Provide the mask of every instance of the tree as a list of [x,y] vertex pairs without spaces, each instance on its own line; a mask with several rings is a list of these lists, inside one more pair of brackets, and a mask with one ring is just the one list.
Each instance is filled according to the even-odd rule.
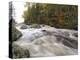
[[78,9],[76,5],[60,5],[52,4],[48,4],[44,3],[46,4],[40,3],[31,3],[27,5],[28,7],[28,11],[27,9],[24,13],[24,16],[23,16],[25,20],[26,25],[29,21],[30,24],[35,24],[33,23],[40,24],[45,24],[56,27],[61,28],[75,29],[77,29],[78,21],[78,16],[77,18],[78,14],[78,10],[77,12]]

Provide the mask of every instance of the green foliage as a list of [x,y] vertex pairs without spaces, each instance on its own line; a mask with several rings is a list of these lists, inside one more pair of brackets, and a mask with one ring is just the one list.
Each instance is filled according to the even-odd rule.
[[23,16],[25,20],[25,23],[28,24],[35,24],[33,23],[38,24],[45,24],[59,28],[65,28],[72,29],[76,29],[77,31],[78,26],[77,28],[78,24],[78,10],[77,12],[78,8],[76,5],[63,5],[49,4],[34,3],[30,3],[27,5],[28,9],[29,10],[24,11],[24,15]]

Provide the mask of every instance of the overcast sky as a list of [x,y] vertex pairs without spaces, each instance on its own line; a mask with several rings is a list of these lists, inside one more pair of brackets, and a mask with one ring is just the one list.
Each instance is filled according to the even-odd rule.
[[16,15],[15,19],[17,23],[20,23],[24,21],[24,19],[22,17],[24,10],[24,8],[25,2],[13,2],[13,5],[15,9],[15,17]]

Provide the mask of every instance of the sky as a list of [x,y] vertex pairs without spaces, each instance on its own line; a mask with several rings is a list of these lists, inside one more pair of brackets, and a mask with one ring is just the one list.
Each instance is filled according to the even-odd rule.
[[18,23],[24,22],[24,19],[22,17],[24,10],[25,6],[24,8],[25,2],[13,2],[13,4],[15,11],[15,21]]

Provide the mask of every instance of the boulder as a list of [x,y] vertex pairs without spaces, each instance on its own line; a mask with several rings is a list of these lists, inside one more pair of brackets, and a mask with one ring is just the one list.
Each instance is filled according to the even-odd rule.
[[22,24],[21,29],[27,29],[27,25],[23,25]]
[[22,47],[21,47],[18,45],[14,43],[13,42],[12,47],[13,58],[29,58],[30,57],[29,50],[27,48],[25,49]]
[[42,27],[38,24],[33,24],[32,23],[31,28],[40,28]]
[[12,41],[15,41],[22,36],[22,33],[19,31],[14,27],[12,27]]
[[9,35],[11,35],[10,38],[12,39],[8,40],[12,43],[14,41],[15,41],[22,36],[22,33],[18,30],[16,29],[15,25],[17,24],[14,19],[13,19],[9,21]]

